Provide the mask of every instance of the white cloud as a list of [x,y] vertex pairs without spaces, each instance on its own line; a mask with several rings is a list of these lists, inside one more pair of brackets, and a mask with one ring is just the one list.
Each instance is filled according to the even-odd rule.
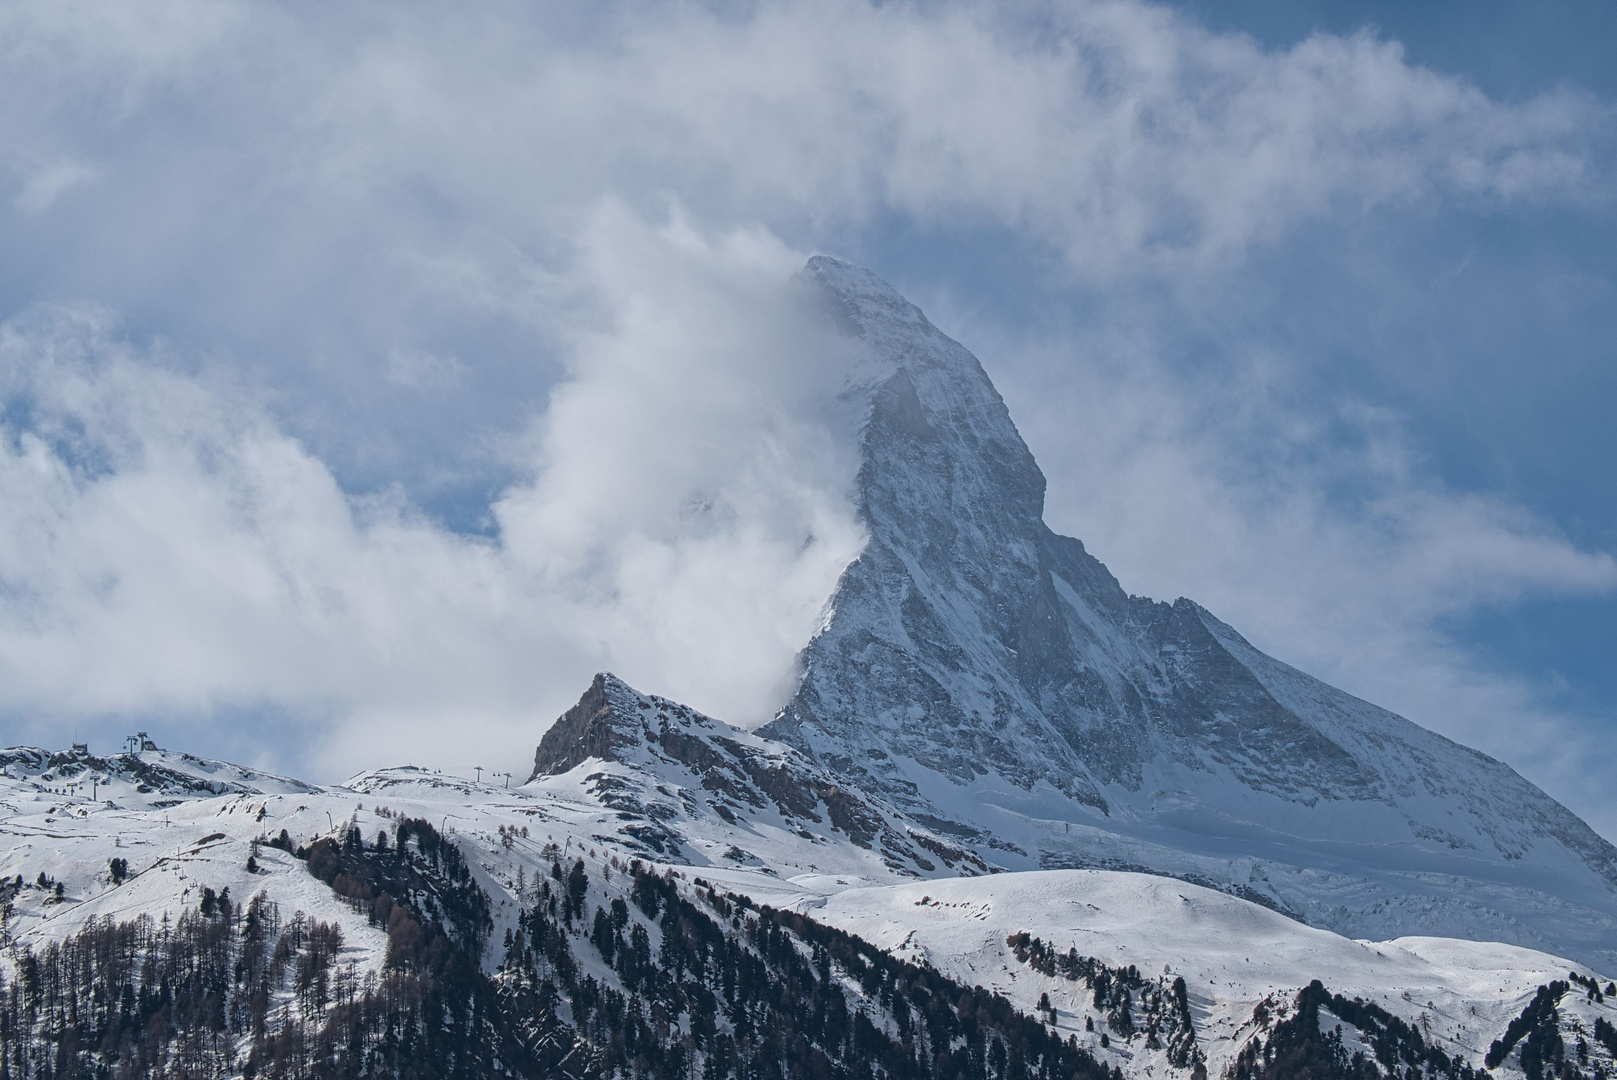
[[623,672],[738,722],[761,722],[784,700],[781,686],[794,653],[806,642],[841,570],[863,542],[850,499],[857,463],[832,400],[843,384],[847,348],[798,314],[781,284],[804,259],[761,231],[733,233],[713,244],[677,218],[652,239],[638,220],[609,203],[591,228],[586,266],[601,286],[612,317],[577,340],[572,377],[557,387],[536,432],[538,469],[533,483],[508,491],[493,508],[512,559],[551,580],[566,581],[583,605],[612,613],[605,623],[582,622],[580,632],[602,635],[601,647],[625,658]]
[[379,745],[391,756],[462,756],[473,742],[496,759],[515,760],[603,667],[742,721],[767,719],[839,573],[863,542],[847,496],[854,465],[832,437],[827,387],[836,389],[838,347],[791,320],[784,270],[800,260],[763,234],[732,234],[710,241],[679,224],[657,232],[608,209],[586,255],[599,292],[601,325],[580,339],[574,376],[560,385],[535,436],[528,481],[507,491],[494,506],[501,532],[492,541],[449,534],[395,499],[346,497],[325,465],[281,430],[252,397],[122,345],[102,312],[80,309],[37,311],[0,329],[5,398],[14,407],[0,464],[0,500],[13,509],[0,524],[0,685],[5,713],[48,721],[155,713],[181,723],[266,705],[335,722],[314,746],[287,754],[325,772],[375,763]]
[[93,178],[93,170],[71,162],[60,162],[35,171],[28,179],[14,201],[18,208],[28,214],[38,214],[44,212],[66,191]]
[[774,221],[845,226],[887,209],[937,223],[961,215],[1042,236],[1082,271],[1103,275],[1173,264],[1223,261],[1309,217],[1440,197],[1579,199],[1599,187],[1585,155],[1587,131],[1606,117],[1594,103],[1565,92],[1511,106],[1491,101],[1469,84],[1409,65],[1396,42],[1319,35],[1274,53],[1242,37],[1209,33],[1168,9],[1132,3],[879,5],[838,0],[823,4],[761,3],[742,16],[690,4],[635,6],[584,43],[561,40],[534,23],[470,18],[443,39],[423,32],[419,14],[401,17],[376,34],[323,98],[319,114],[344,152],[332,159],[352,183],[420,167],[440,189],[532,220],[605,187],[634,198],[675,191],[703,210]]
[[[653,214],[670,193],[717,225],[764,223],[783,235],[845,235],[885,211],[940,225],[964,218],[1040,237],[1081,271],[1100,276],[1223,262],[1309,218],[1439,198],[1580,200],[1607,189],[1588,159],[1589,138],[1610,121],[1606,110],[1569,92],[1498,104],[1466,83],[1407,64],[1398,45],[1368,36],[1317,36],[1273,52],[1244,37],[1209,32],[1168,9],[1135,3],[882,5],[834,0],[818,4],[763,2],[742,12],[690,3],[605,5],[584,25],[538,7],[493,4],[446,19],[435,4],[286,9],[257,5],[12,5],[11,49],[0,53],[0,90],[31,105],[4,120],[8,146],[47,147],[118,179],[106,196],[166,205],[171,191],[199,197],[211,219],[174,222],[153,242],[201,248],[221,242],[219,227],[235,228],[247,278],[294,237],[309,262],[324,248],[361,244],[384,265],[475,250],[495,238],[549,264],[604,192]],[[169,149],[154,161],[142,143],[154,137]]]

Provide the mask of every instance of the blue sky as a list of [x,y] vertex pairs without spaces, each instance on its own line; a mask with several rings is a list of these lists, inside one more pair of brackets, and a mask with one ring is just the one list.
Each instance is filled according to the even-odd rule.
[[814,410],[828,376],[779,307],[780,285],[808,254],[825,251],[871,266],[981,356],[1050,479],[1048,520],[1085,541],[1135,593],[1197,598],[1275,655],[1502,758],[1617,836],[1617,642],[1616,339],[1617,19],[1609,5],[1399,4],[608,4],[568,17],[529,4],[278,5],[167,0],[134,10],[19,2],[0,19],[0,176],[0,498],[0,741],[63,743],[76,731],[106,742],[138,723],[177,745],[330,778],[389,757],[515,768],[598,667],[743,724],[765,718],[857,532],[846,503],[847,458]]

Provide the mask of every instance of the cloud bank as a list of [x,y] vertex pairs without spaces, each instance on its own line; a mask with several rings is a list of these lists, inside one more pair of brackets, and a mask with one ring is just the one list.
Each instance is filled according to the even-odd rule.
[[[1574,727],[1517,680],[1485,674],[1439,627],[1454,613],[1537,595],[1601,595],[1617,587],[1612,561],[1506,499],[1445,484],[1426,464],[1397,413],[1351,394],[1303,400],[1288,357],[1227,318],[1220,347],[1253,353],[1214,379],[1173,359],[1208,330],[1193,314],[1233,304],[1231,280],[1301,235],[1417,213],[1608,212],[1609,106],[1563,90],[1508,104],[1407,61],[1398,46],[1367,33],[1268,49],[1149,4],[608,3],[576,15],[520,3],[289,5],[172,0],[129,8],[41,1],[0,12],[0,186],[4,519],[0,521],[0,713],[11,737],[61,742],[68,725],[111,734],[133,720],[166,725],[171,738],[330,777],[389,757],[517,767],[541,730],[600,667],[735,721],[767,717],[841,567],[859,548],[846,432],[824,408],[841,372],[838,346],[795,322],[780,286],[817,249],[881,264],[885,236],[954,254],[909,260],[896,276],[1000,378],[1052,481],[1051,522],[1086,539],[1135,591],[1195,596],[1286,658],[1452,733],[1496,748],[1512,724]],[[1092,314],[1044,338],[1018,329],[1016,307],[961,299],[985,280],[995,295],[1030,293]],[[1543,760],[1537,778],[1582,783],[1572,765]],[[963,260],[988,268],[956,280],[946,268]]]
[[282,431],[263,402],[241,387],[178,371],[160,352],[135,350],[119,339],[107,313],[85,307],[37,310],[0,328],[0,371],[13,418],[0,464],[0,499],[17,510],[0,523],[0,653],[8,711],[58,728],[76,718],[140,716],[199,721],[268,707],[309,723],[317,752],[352,767],[391,754],[517,756],[595,669],[607,667],[743,720],[766,720],[837,576],[863,541],[847,495],[857,463],[835,436],[831,396],[843,346],[795,315],[784,282],[797,257],[759,236],[732,234],[710,242],[678,226],[654,232],[609,212],[586,246],[605,322],[578,335],[571,372],[520,445],[532,477],[503,491],[491,508],[494,536],[457,534],[420,515],[401,491],[354,498],[307,446]]

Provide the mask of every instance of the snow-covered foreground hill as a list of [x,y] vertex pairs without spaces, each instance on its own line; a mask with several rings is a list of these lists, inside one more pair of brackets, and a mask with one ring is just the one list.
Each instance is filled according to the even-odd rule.
[[[147,918],[165,927],[196,916],[206,897],[225,896],[237,922],[255,897],[274,906],[281,926],[336,926],[342,946],[329,965],[330,995],[314,1006],[290,967],[267,1016],[308,1021],[342,1007],[342,990],[385,985],[399,919],[380,919],[358,880],[366,859],[385,870],[399,843],[424,860],[427,846],[401,823],[422,822],[454,846],[486,904],[486,926],[476,931],[475,964],[502,994],[527,977],[558,995],[618,993],[649,1008],[650,990],[626,981],[623,957],[637,939],[663,964],[667,919],[647,916],[642,879],[663,882],[740,943],[768,940],[723,897],[736,896],[855,935],[896,960],[999,995],[1061,1043],[1129,1076],[1238,1075],[1242,1050],[1275,1041],[1296,1016],[1299,991],[1318,979],[1326,992],[1379,1005],[1457,1067],[1481,1068],[1489,1048],[1545,987],[1577,970],[1603,988],[1608,977],[1554,956],[1508,945],[1428,937],[1364,943],[1308,926],[1257,904],[1170,878],[1128,872],[1057,870],[963,876],[933,860],[929,868],[881,853],[929,834],[889,811],[862,845],[835,827],[823,795],[783,788],[796,767],[789,749],[754,738],[736,747],[767,756],[755,779],[734,773],[725,787],[656,749],[665,744],[712,765],[694,746],[728,738],[706,719],[615,684],[600,684],[616,699],[616,713],[598,696],[590,716],[668,718],[659,741],[617,723],[615,748],[513,789],[409,767],[365,773],[338,787],[317,787],[179,755],[149,752],[122,760],[11,751],[0,787],[0,877],[8,881],[6,982],[16,984],[21,960],[101,926]],[[1596,1018],[1617,1022],[1612,1008],[1579,985],[1555,998],[1553,1022],[1568,1061],[1617,1074],[1611,1053],[1595,1036]],[[564,932],[568,973],[523,947],[577,865],[585,886]],[[868,995],[839,959],[825,974],[898,1038],[893,990],[880,980]],[[544,1039],[582,1039],[575,1009],[545,1006]],[[416,898],[416,916],[454,922],[445,901]],[[1341,1045],[1376,1054],[1376,1040],[1348,1023]],[[1519,1072],[1525,1040],[1499,1068]],[[645,824],[657,824],[661,853],[648,848]],[[799,938],[806,958],[829,947]],[[1332,1033],[1340,1021],[1327,1012],[1319,1023]],[[238,1066],[248,1059],[251,1039],[244,1034]],[[317,867],[340,856],[346,871]],[[596,940],[604,924],[617,947]]]
[[[1439,938],[1403,938],[1388,942],[1356,941],[1308,927],[1254,904],[1171,879],[1132,873],[1078,870],[1033,872],[849,890],[804,903],[813,916],[954,977],[991,988],[1032,1012],[1044,994],[1054,1003],[1058,1029],[1085,1038],[1087,1021],[1104,1031],[1106,1015],[1083,983],[1039,974],[1013,947],[1015,935],[1027,932],[1062,953],[1074,950],[1114,968],[1135,967],[1147,980],[1185,978],[1199,1042],[1215,1075],[1227,1067],[1254,1031],[1253,1012],[1265,1001],[1281,1009],[1315,978],[1336,992],[1379,1004],[1415,1024],[1446,1052],[1479,1065],[1490,1044],[1522,1010],[1541,984],[1566,977],[1573,964],[1556,957],[1508,945]],[[1121,1065],[1166,1067],[1165,1050],[1145,1050],[1139,1040],[1118,1040],[1105,1056]],[[1604,1008],[1590,1004],[1578,1016],[1588,1031]]]

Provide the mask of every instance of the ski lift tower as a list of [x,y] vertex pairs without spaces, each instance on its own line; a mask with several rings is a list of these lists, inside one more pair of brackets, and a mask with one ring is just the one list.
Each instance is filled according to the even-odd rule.
[[140,731],[125,738],[125,752],[132,755],[145,751],[159,751],[158,747],[146,731]]

